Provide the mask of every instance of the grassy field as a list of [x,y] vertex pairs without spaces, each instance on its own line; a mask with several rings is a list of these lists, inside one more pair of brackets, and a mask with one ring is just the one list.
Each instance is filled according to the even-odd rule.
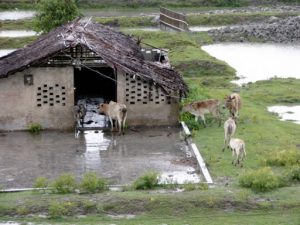
[[[46,194],[26,192],[22,193],[0,194],[0,220],[29,221],[34,221],[38,223],[65,224],[143,224],[147,225],[162,224],[249,224],[299,224],[300,218],[300,182],[288,183],[269,192],[258,193],[239,185],[239,177],[248,171],[260,169],[266,166],[270,166],[276,176],[283,177],[290,168],[290,165],[267,165],[265,160],[283,150],[299,151],[300,141],[300,126],[290,122],[280,122],[276,115],[267,112],[267,106],[283,104],[300,104],[300,80],[294,79],[274,79],[267,81],[262,81],[236,88],[230,81],[235,78],[235,72],[233,68],[202,51],[201,45],[212,43],[210,37],[204,32],[196,34],[136,31],[123,31],[129,34],[141,37],[143,42],[159,47],[169,49],[169,56],[174,67],[181,72],[190,89],[189,95],[182,102],[188,102],[199,99],[216,98],[222,100],[224,96],[234,91],[239,91],[243,100],[243,104],[238,123],[237,136],[245,140],[246,144],[247,156],[243,168],[232,166],[231,161],[231,154],[228,149],[222,153],[223,135],[223,128],[216,125],[208,115],[208,128],[203,128],[200,123],[193,131],[193,139],[199,148],[206,162],[215,182],[214,187],[204,190],[198,187],[186,185],[188,191],[177,193],[170,189],[163,193],[158,190],[148,191],[140,191],[106,192],[98,194],[82,195],[75,194],[67,195]],[[15,48],[31,42],[34,38],[22,38],[8,39],[0,38],[0,48]],[[43,218],[37,215],[55,214],[55,212],[64,212],[57,218]],[[223,111],[223,122],[227,116],[227,112]],[[126,219],[126,215],[136,215],[130,219]],[[299,167],[300,161],[295,165]]]

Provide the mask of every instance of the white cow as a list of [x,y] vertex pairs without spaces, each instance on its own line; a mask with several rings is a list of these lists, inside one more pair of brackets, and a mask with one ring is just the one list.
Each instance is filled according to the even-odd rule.
[[224,126],[224,145],[222,151],[224,151],[227,146],[228,149],[229,145],[229,142],[230,140],[233,136],[236,130],[236,125],[235,120],[231,117],[229,117],[229,119],[225,121]]
[[109,104],[103,103],[101,103],[98,107],[99,113],[103,113],[108,116],[111,124],[111,131],[115,130],[114,129],[113,120],[116,120],[116,129],[118,124],[119,133],[121,134],[121,131],[124,135],[124,129],[127,116],[127,109],[125,104],[118,103],[113,101],[110,101]]
[[[234,138],[230,139],[229,145],[232,151],[232,158],[233,156],[232,165],[233,163],[236,167],[237,164],[240,164],[241,168],[243,166],[243,162],[246,155],[245,142],[242,140],[237,138]],[[234,159],[235,156],[235,161]]]

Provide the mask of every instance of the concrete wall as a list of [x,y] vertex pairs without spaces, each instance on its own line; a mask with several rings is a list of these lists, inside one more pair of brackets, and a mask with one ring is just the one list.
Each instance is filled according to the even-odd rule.
[[126,104],[128,110],[127,125],[132,126],[140,125],[147,126],[174,125],[178,124],[179,106],[178,102],[178,98],[167,98],[160,89],[150,85],[149,83],[143,81],[137,77],[126,75],[119,73],[118,76],[118,83],[117,98],[119,102]]
[[[72,128],[74,124],[72,111],[74,104],[74,100],[73,67],[46,67],[42,68],[30,68],[0,80],[0,130],[22,130],[27,129],[29,124],[34,122],[41,124],[43,128],[58,129],[68,129]],[[24,76],[29,74],[33,76],[33,85],[24,84]]]

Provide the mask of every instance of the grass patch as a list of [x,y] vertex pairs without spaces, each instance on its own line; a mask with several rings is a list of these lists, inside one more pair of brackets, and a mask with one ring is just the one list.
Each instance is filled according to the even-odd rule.
[[31,43],[37,39],[37,36],[32,36],[32,37],[14,38],[7,38],[1,37],[0,40],[0,49],[12,49],[21,48]]

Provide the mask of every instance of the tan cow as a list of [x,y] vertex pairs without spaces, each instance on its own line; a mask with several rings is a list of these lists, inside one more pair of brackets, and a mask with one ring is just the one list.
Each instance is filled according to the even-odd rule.
[[227,146],[228,149],[229,145],[229,142],[230,140],[233,136],[236,130],[236,125],[235,120],[231,117],[229,117],[229,119],[225,121],[224,126],[224,145],[222,151],[224,151]]
[[233,93],[225,97],[225,107],[229,109],[230,114],[233,118],[237,118],[239,113],[239,111],[241,108],[242,103],[241,102],[241,98],[239,94],[237,93]]
[[198,117],[202,117],[201,118],[203,122],[205,128],[206,127],[205,116],[203,115],[211,113],[213,116],[219,120],[219,126],[221,125],[220,106],[221,102],[219,100],[211,99],[207,99],[209,100],[196,101],[192,103],[185,105],[182,110],[184,112],[188,112],[194,115],[195,116],[195,120],[198,121]]
[[115,130],[114,129],[113,120],[116,120],[116,130],[118,126],[119,131],[120,135],[122,131],[123,135],[125,133],[124,129],[127,116],[127,109],[125,104],[118,103],[113,101],[110,101],[109,104],[101,103],[98,107],[99,113],[103,113],[108,116],[111,124],[111,131]]
[[[241,168],[243,166],[243,162],[246,155],[245,142],[243,140],[236,138],[231,138],[229,144],[230,147],[232,151],[232,158],[233,156],[232,165],[233,163],[236,167],[237,164],[240,164]],[[235,156],[235,161],[234,159]]]

